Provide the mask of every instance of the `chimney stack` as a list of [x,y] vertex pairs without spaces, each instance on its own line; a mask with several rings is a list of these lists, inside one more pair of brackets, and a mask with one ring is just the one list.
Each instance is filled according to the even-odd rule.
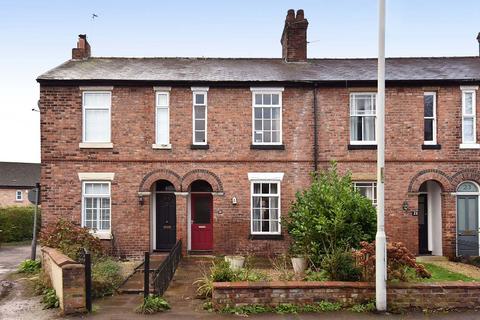
[[477,36],[477,38],[476,38],[479,43],[479,57],[480,55],[480,31]]
[[91,49],[89,43],[88,43],[86,34],[80,34],[77,43],[77,47],[72,49],[72,59],[85,59],[90,57],[91,55]]
[[299,9],[295,15],[295,10],[289,9],[285,20],[285,24],[281,39],[282,49],[282,58],[287,62],[305,62],[307,59],[307,34],[308,20],[305,19],[303,10]]

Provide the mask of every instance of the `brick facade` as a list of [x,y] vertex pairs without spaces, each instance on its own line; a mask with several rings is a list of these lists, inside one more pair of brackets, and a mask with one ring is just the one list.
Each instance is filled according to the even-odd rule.
[[[170,180],[178,193],[187,191],[190,183],[196,179],[208,180],[214,190],[214,253],[227,253],[250,250],[260,252],[278,251],[286,246],[285,241],[273,240],[250,240],[250,183],[247,177],[247,172],[284,172],[281,202],[282,215],[286,214],[295,192],[308,186],[313,165],[313,88],[286,86],[283,95],[283,142],[286,150],[250,150],[252,127],[251,112],[252,95],[249,87],[210,87],[208,98],[208,150],[191,150],[192,94],[190,87],[173,86],[170,93],[170,132],[172,150],[154,150],[151,146],[154,142],[154,86],[114,86],[112,97],[112,149],[80,149],[82,115],[80,86],[57,86],[41,85],[42,147],[43,223],[51,223],[60,216],[81,223],[81,182],[78,178],[78,172],[115,172],[115,178],[112,182],[112,228],[115,238],[115,245],[122,254],[135,255],[151,248],[151,217],[150,198],[146,196],[144,205],[139,205],[138,192],[149,191],[153,183],[160,179]],[[455,255],[455,196],[451,194],[460,182],[467,180],[480,181],[479,163],[475,160],[480,150],[460,150],[461,96],[460,86],[437,86],[438,140],[441,150],[422,150],[423,136],[423,91],[433,89],[420,86],[388,87],[386,98],[386,216],[387,234],[390,240],[404,242],[415,253],[418,249],[417,217],[410,213],[416,209],[418,188],[425,180],[436,180],[442,186],[443,250],[446,255]],[[374,91],[375,87],[361,88],[342,88],[322,87],[317,89],[318,112],[319,169],[326,168],[330,160],[337,160],[341,171],[351,170],[355,176],[376,176],[376,150],[348,150],[349,138],[349,93],[361,91]],[[187,240],[187,193],[179,193],[176,197],[177,209],[177,237]],[[401,208],[406,200],[409,206],[407,213]],[[232,197],[237,197],[238,204],[232,205]]]
[[[28,197],[28,189],[21,188],[15,189],[17,188],[0,188],[0,207],[15,206],[27,206],[32,205],[29,201],[27,197]],[[16,200],[16,191],[18,190],[22,191],[22,200]]]

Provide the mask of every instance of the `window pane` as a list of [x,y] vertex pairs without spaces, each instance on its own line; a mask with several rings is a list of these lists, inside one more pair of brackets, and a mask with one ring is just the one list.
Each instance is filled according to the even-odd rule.
[[260,105],[262,104],[262,94],[255,94],[255,104]]
[[272,183],[271,185],[270,183],[270,193],[272,194],[276,194],[278,192],[277,187],[278,185],[276,183]]
[[463,198],[460,198],[456,201],[458,201],[458,228],[459,232],[462,232],[466,230],[467,226],[466,220],[465,218],[466,214],[465,209],[466,211],[466,206],[465,206],[467,199]]
[[427,141],[433,141],[433,119],[425,119],[424,122],[424,140]]
[[261,207],[260,198],[261,197],[253,197],[253,208],[259,208]]
[[280,142],[280,132],[278,131],[274,131],[273,133],[272,131],[271,142],[275,142],[276,143]]
[[263,123],[263,130],[271,130],[271,120],[264,120]]
[[253,223],[253,232],[260,232],[262,231],[260,227],[261,227],[260,220],[254,220]]
[[260,209],[253,209],[253,219],[255,220],[260,219]]
[[90,142],[110,142],[110,127],[109,110],[85,109],[85,141]]
[[205,142],[205,131],[195,131],[195,142]]
[[271,132],[264,132],[263,135],[263,142],[268,143],[268,142],[272,142],[271,139]]
[[471,118],[465,118],[463,122],[463,141],[466,142],[473,142],[475,141],[474,136],[473,119]]
[[195,111],[195,118],[198,119],[205,119],[206,106],[196,106],[194,107]]
[[255,123],[254,131],[255,130],[262,130],[262,120],[255,120],[254,124]]
[[157,108],[157,132],[156,143],[159,144],[168,144],[169,142],[169,133],[168,112],[168,108]]
[[468,92],[464,93],[464,101],[465,105],[464,110],[465,114],[469,115],[473,114],[473,95],[471,92]]
[[260,132],[255,132],[254,137],[254,141],[257,142],[262,142],[262,133]]
[[363,135],[364,141],[374,141],[375,139],[375,117],[364,117],[364,128]]
[[272,220],[270,223],[270,232],[278,232],[278,220]]
[[205,104],[205,95],[203,94],[195,94],[195,104]]
[[273,108],[263,108],[263,118],[266,119],[270,119],[271,117],[271,109]]
[[272,94],[272,105],[279,105],[279,95],[277,94]]
[[260,107],[256,107],[254,108],[255,118],[257,119],[261,119],[262,117],[262,108]]
[[272,130],[280,130],[280,120],[272,120]]
[[280,119],[280,108],[278,107],[273,107],[275,108],[271,108],[272,118],[273,119]]
[[262,183],[262,194],[269,194],[269,184],[267,183]]
[[271,94],[264,94],[263,97],[263,105],[271,105]]
[[351,129],[350,127],[351,135],[351,141],[361,141],[362,139],[362,119],[363,118],[354,116],[352,117],[351,118]]
[[166,93],[161,93],[157,94],[157,106],[168,106],[168,94]]
[[111,97],[110,93],[100,93],[96,92],[94,93],[84,93],[83,97],[84,99],[83,103],[85,107],[90,108],[109,108],[109,107],[111,103]]
[[263,220],[262,223],[262,231],[265,232],[269,232],[270,230],[270,225],[269,220]]
[[254,183],[254,192],[255,194],[259,194],[260,192],[260,188],[261,184],[259,183]]
[[195,120],[195,130],[205,130],[205,120],[201,119],[203,120]]
[[468,210],[467,214],[468,216],[467,221],[468,229],[473,231],[478,232],[478,229],[476,221],[477,221],[478,212],[476,204],[477,202],[477,197],[469,197],[468,200]]
[[[269,208],[269,197],[261,197],[261,206],[262,208]],[[267,209],[267,213],[268,213],[268,209]],[[263,185],[262,188],[263,190]],[[267,216],[268,219],[268,214]]]
[[474,184],[470,182],[464,182],[458,187],[458,191],[461,192],[478,192],[478,189],[475,184]]
[[433,117],[433,108],[434,96],[432,95],[424,95],[424,117]]

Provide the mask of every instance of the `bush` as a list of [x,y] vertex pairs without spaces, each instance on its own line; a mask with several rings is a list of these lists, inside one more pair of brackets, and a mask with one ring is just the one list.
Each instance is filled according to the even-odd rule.
[[357,268],[354,257],[350,251],[346,251],[341,249],[336,249],[332,252],[324,255],[321,264],[322,268],[330,280],[341,281],[358,281],[361,276],[361,270],[358,266]]
[[59,300],[54,289],[52,288],[45,288],[42,293],[42,297],[41,301],[44,305],[44,309],[58,308],[59,306]]
[[[389,242],[387,245],[387,274],[388,280],[408,281],[408,271],[411,267],[415,272],[417,277],[426,278],[430,278],[431,274],[426,270],[424,265],[416,263],[415,256],[400,242]],[[354,255],[359,266],[362,270],[362,278],[366,281],[373,281],[375,278],[375,243],[360,242],[361,248],[362,249],[354,251]]]
[[39,272],[39,271],[41,268],[41,262],[38,260],[25,259],[20,265],[18,271],[20,273],[29,273],[27,274],[35,273]]
[[42,230],[40,237],[40,242],[42,245],[58,249],[63,253],[78,262],[83,253],[83,248],[85,248],[95,257],[103,256],[104,252],[100,240],[91,234],[87,228],[80,227],[67,220],[59,219],[55,225],[50,225]]
[[118,262],[110,258],[102,258],[97,261],[93,264],[92,271],[92,296],[95,298],[101,297],[113,294],[123,281],[121,274],[121,270],[120,266]]
[[[34,213],[34,206],[25,207],[13,206],[9,207],[0,208],[0,242],[13,242],[31,240],[32,236]],[[40,212],[37,212],[37,219],[38,217],[37,225],[38,227],[37,232],[40,230]]]
[[149,314],[153,314],[158,312],[162,312],[170,309],[170,306],[167,301],[162,298],[162,297],[152,295],[145,298],[142,304],[135,309],[136,313]]
[[307,269],[305,273],[304,281],[325,281],[329,280],[329,276],[325,270],[318,271],[314,271],[310,269]]
[[344,250],[357,247],[361,241],[370,241],[374,239],[376,230],[376,211],[370,200],[364,197],[353,189],[350,173],[342,176],[337,173],[336,163],[332,163],[328,170],[314,174],[311,186],[302,192],[296,193],[296,199],[289,212],[288,216],[285,220],[287,229],[292,239],[291,252],[296,255],[306,255],[315,265],[320,265],[323,255],[338,249]]

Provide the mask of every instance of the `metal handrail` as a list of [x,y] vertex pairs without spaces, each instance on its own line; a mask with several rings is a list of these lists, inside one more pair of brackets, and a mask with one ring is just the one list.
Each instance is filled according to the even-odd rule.
[[166,259],[165,259],[154,273],[154,293],[158,295],[162,295],[167,289],[171,280],[173,277],[180,261],[182,252],[182,243],[180,239],[172,249]]

